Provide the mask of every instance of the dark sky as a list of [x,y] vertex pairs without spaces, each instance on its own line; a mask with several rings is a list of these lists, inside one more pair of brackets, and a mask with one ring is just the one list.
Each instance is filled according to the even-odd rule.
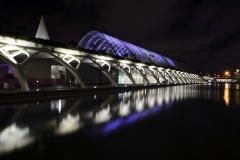
[[1,20],[0,25],[1,30],[15,31],[23,25],[26,26],[28,35],[34,36],[36,32],[40,19],[43,14],[49,34],[51,40],[63,43],[67,43],[71,41],[79,42],[84,35],[93,30],[97,30],[105,33],[117,38],[131,43],[170,58],[178,58],[194,68],[201,70],[208,70],[212,73],[217,73],[222,74],[226,70],[233,72],[240,63],[240,1],[226,0],[117,0],[42,0],[28,1],[22,0],[18,1],[0,0],[0,16]]

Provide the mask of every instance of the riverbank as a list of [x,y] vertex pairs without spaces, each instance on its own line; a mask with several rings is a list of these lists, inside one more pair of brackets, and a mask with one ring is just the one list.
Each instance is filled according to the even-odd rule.
[[113,93],[125,91],[140,90],[138,89],[150,88],[163,87],[167,85],[152,85],[150,86],[131,86],[111,87],[91,88],[83,88],[85,89],[66,86],[62,86],[61,88],[56,89],[48,87],[41,87],[35,88],[30,91],[25,92],[17,89],[15,90],[5,90],[5,92],[0,92],[0,105],[12,103],[19,103],[29,101],[43,100],[50,99],[57,99],[65,97],[80,96],[84,96],[94,94],[109,93]]

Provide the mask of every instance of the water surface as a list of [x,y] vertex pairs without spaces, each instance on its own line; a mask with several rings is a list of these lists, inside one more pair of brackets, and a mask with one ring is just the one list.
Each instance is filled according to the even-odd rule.
[[92,95],[84,97],[79,96],[63,99],[58,99],[0,106],[0,159],[76,159],[114,159],[184,159],[188,158],[195,159],[214,159],[218,158],[229,159],[239,159],[240,125],[240,95],[239,84],[225,84],[212,84],[169,86],[150,89],[143,89],[135,91],[127,91],[119,93]]

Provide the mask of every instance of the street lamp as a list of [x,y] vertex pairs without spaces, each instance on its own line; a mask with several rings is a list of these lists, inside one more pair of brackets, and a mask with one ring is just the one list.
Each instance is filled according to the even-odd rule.
[[227,70],[225,73],[225,77],[228,77],[229,76],[229,72]]

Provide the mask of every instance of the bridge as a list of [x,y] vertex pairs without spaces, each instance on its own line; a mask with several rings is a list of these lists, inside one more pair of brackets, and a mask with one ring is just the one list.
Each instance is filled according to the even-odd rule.
[[[15,83],[20,85],[22,91],[30,91],[29,87],[36,85],[52,85],[73,83],[77,84],[82,88],[86,88],[88,84],[105,83],[115,87],[125,85],[123,86],[134,85],[156,85],[204,83],[205,81],[202,76],[192,72],[181,63],[169,58],[121,40],[106,34],[96,31],[91,31],[83,37],[75,48],[54,43],[50,43],[44,20],[42,17],[40,22],[35,38],[14,37],[7,35],[0,35],[0,65],[1,69],[0,76],[3,76],[4,73],[13,73],[16,78]],[[1,83],[3,83],[3,79],[1,78]]]
[[206,82],[211,83],[239,83],[239,78],[231,78],[217,77],[203,76],[203,78]]

